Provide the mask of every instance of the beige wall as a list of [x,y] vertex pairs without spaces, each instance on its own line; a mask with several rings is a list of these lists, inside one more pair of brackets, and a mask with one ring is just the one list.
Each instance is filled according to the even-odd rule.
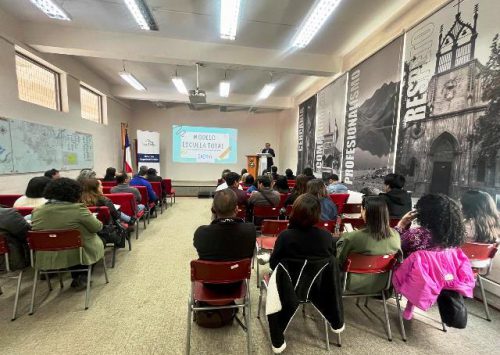
[[[131,117],[131,110],[127,105],[109,97],[107,101],[107,109],[108,125],[100,125],[81,118],[80,107],[79,79],[104,93],[109,91],[108,84],[80,63],[70,57],[62,56],[41,56],[38,52],[36,54],[68,74],[64,76],[67,82],[68,112],[59,112],[26,102],[18,100],[17,82],[15,68],[15,46],[4,39],[0,37],[0,117],[36,122],[47,125],[75,130],[93,135],[94,149],[94,168],[100,174],[104,174],[104,170],[109,166],[119,166],[121,159],[120,122],[128,122]],[[0,175],[0,193],[23,193],[27,183],[34,175],[39,177],[40,173]],[[62,172],[63,176],[75,177],[79,171]]]
[[[246,155],[260,152],[266,142],[270,142],[275,151],[277,157],[276,162],[280,162],[280,155],[289,148],[280,142],[280,112],[256,114],[245,111],[235,112],[221,112],[215,109],[195,111],[190,109],[185,105],[168,108],[159,108],[148,102],[135,102],[133,106],[133,118],[129,133],[131,137],[136,137],[136,129],[160,132],[160,143],[161,175],[172,179],[176,185],[196,185],[209,184],[213,185],[220,176],[223,169],[227,168],[237,172],[246,166]],[[185,125],[230,128],[238,128],[237,164],[222,165],[218,164],[196,164],[176,163],[172,162],[172,125],[180,125]]]

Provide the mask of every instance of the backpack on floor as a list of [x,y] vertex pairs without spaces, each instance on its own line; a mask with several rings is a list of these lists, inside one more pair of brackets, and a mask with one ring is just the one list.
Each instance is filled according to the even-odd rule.
[[[199,326],[207,328],[217,328],[232,324],[234,318],[238,310],[234,308],[230,309],[221,309],[201,311],[195,311],[193,321]],[[205,302],[197,302],[196,305],[198,307],[206,306],[210,306],[210,304]]]

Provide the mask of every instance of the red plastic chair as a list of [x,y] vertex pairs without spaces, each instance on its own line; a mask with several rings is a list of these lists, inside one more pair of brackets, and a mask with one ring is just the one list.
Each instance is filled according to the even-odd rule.
[[151,209],[155,206],[155,202],[149,202],[149,198],[147,190],[148,189],[144,186],[132,186],[138,189],[141,194],[141,202],[145,207],[145,214],[143,218],[147,219],[148,225],[150,222],[150,215]]
[[160,207],[161,214],[163,213],[164,205],[162,186],[162,183],[160,182],[150,182],[152,186],[153,189],[158,197],[158,203]]
[[[14,301],[13,311],[11,320],[13,321],[16,319],[17,315],[18,302],[23,274],[23,270],[13,271],[11,270],[9,257],[10,253],[7,241],[4,235],[0,234],[0,256],[3,256],[5,260],[6,272],[0,275],[1,278],[8,279],[17,279],[17,286]],[[0,288],[0,295],[2,292]]]
[[102,181],[101,179],[101,183],[103,187],[105,186],[109,187],[113,187],[117,185],[117,182],[115,181]]
[[344,226],[348,223],[351,224],[354,229],[362,229],[365,225],[366,224],[364,220],[361,218],[342,218],[342,223]]
[[[191,329],[193,312],[198,311],[221,309],[243,309],[243,314],[245,321],[244,328],[246,328],[247,338],[247,353],[251,354],[251,348],[250,295],[249,281],[251,274],[251,259],[244,259],[242,260],[227,262],[220,262],[196,260],[191,261],[190,265],[191,269],[191,290],[188,302],[188,321],[187,332],[186,353],[190,355],[191,345]],[[213,288],[207,288],[204,284],[231,284],[234,283],[240,283],[240,285],[230,292],[219,292]],[[210,303],[210,306],[199,306],[198,302]],[[243,325],[237,317],[238,322]],[[236,305],[234,301],[238,301]]]
[[[356,305],[359,305],[359,297],[365,297],[365,306],[367,306],[368,297],[378,296],[382,296],[385,318],[385,322],[388,340],[392,342],[392,334],[388,315],[385,292],[389,290],[391,286],[392,274],[394,267],[398,260],[398,254],[386,255],[381,255],[377,256],[373,255],[367,255],[352,253],[347,258],[342,268],[343,274],[343,288],[344,292],[343,297],[348,298],[356,297],[357,299]],[[387,274],[387,283],[382,289],[377,292],[367,294],[350,292],[347,289],[347,281],[349,277],[349,274],[361,274],[365,275],[376,274]],[[403,323],[399,298],[396,294],[396,299],[400,324],[403,340],[406,341],[406,336]]]
[[289,218],[291,214],[293,207],[293,205],[289,205],[285,207],[285,214],[286,218]]
[[[120,210],[129,216],[134,216],[136,219],[136,224],[135,228],[136,232],[136,239],[138,239],[139,233],[139,222],[142,218],[143,222],[144,229],[146,229],[145,211],[137,212],[137,203],[134,194],[130,193],[115,193],[113,194],[105,194],[105,196],[111,200],[115,204],[120,205]],[[131,250],[131,244],[129,239],[129,250]]]
[[164,184],[167,198],[170,197],[171,201],[171,207],[173,203],[175,203],[176,192],[175,189],[172,188],[172,183],[171,179],[163,179]]
[[264,206],[254,206],[253,209],[253,221],[255,225],[255,219],[261,219],[259,220],[268,219],[278,219],[280,214],[280,208],[278,207]]
[[[110,224],[112,221],[110,212],[107,206],[90,206],[88,208],[91,213],[97,213],[96,217],[105,225]],[[112,258],[112,263],[111,267],[114,268],[115,266],[116,257],[116,253],[117,247],[113,244],[105,245],[113,247]],[[129,251],[131,248],[130,233],[128,233],[127,242],[128,240],[129,247]]]
[[246,219],[247,211],[246,206],[242,205],[238,205],[238,208],[237,217],[242,219],[246,221]]
[[4,195],[0,195],[0,205],[7,207],[13,207],[14,203],[18,198],[22,197],[22,195],[18,194],[2,194]]
[[115,186],[104,186],[103,184],[102,188],[103,194],[111,194],[111,189]]
[[281,193],[280,196],[280,202],[278,206],[280,208],[284,207],[284,205],[286,200],[290,194],[288,193]]
[[488,304],[482,280],[484,277],[488,276],[491,271],[493,263],[493,259],[497,253],[498,247],[496,244],[470,243],[465,243],[461,248],[462,250],[469,259],[471,263],[473,271],[480,288],[482,300],[484,307],[487,321],[491,321]]
[[400,220],[399,218],[390,218],[389,223],[390,227],[393,228],[397,226]]
[[351,204],[347,203],[343,205],[343,209],[342,213],[347,214],[360,214],[362,205],[360,204]]
[[[36,267],[36,252],[58,252],[66,250],[71,250],[78,249],[80,254],[80,264],[83,265],[83,245],[79,230],[45,230],[43,231],[29,231],[27,238],[28,244],[30,248],[31,264],[35,270],[30,309],[29,313],[31,316],[34,312],[34,303],[38,278],[39,274],[45,274],[49,285],[49,290],[52,290],[49,274],[59,274],[60,287],[63,288],[63,284],[61,274],[67,272],[87,271],[87,282],[85,302],[85,311],[89,306],[91,281],[92,275],[92,265],[88,265],[85,269],[67,269],[74,265],[68,265],[62,269],[52,268],[45,270],[41,270]],[[106,283],[109,283],[104,256],[102,260]]]
[[346,204],[349,197],[349,194],[330,194],[329,196],[332,201],[334,202],[337,207],[337,210],[338,214],[342,214],[344,205]]
[[315,226],[326,230],[331,233],[332,233],[336,232],[337,222],[336,220],[320,220]]
[[[256,238],[256,245],[255,256],[256,258],[260,250],[272,251],[276,242],[277,237],[280,233],[288,228],[289,220],[264,220],[262,224],[261,231],[261,236]],[[257,278],[257,287],[260,287],[260,270],[259,263],[257,260]]]
[[28,216],[28,215],[32,214],[32,213],[34,209],[33,207],[15,207],[16,211],[22,215],[24,217]]

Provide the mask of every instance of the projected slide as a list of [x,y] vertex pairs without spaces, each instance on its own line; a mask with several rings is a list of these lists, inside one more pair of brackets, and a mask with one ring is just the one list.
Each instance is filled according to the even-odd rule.
[[198,127],[188,126],[172,125],[172,131],[173,153],[173,161],[183,163],[206,163],[233,164],[237,163],[237,129],[225,128]]

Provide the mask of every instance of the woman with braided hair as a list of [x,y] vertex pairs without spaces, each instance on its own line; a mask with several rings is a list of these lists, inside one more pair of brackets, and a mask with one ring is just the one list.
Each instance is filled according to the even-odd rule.
[[[401,234],[402,249],[405,257],[418,250],[425,250],[429,249],[457,247],[461,245],[465,242],[465,227],[463,221],[463,216],[459,204],[455,201],[447,196],[442,194],[429,194],[424,196],[416,203],[416,210],[406,213],[395,228]],[[419,227],[409,228],[413,219],[416,219]]]

